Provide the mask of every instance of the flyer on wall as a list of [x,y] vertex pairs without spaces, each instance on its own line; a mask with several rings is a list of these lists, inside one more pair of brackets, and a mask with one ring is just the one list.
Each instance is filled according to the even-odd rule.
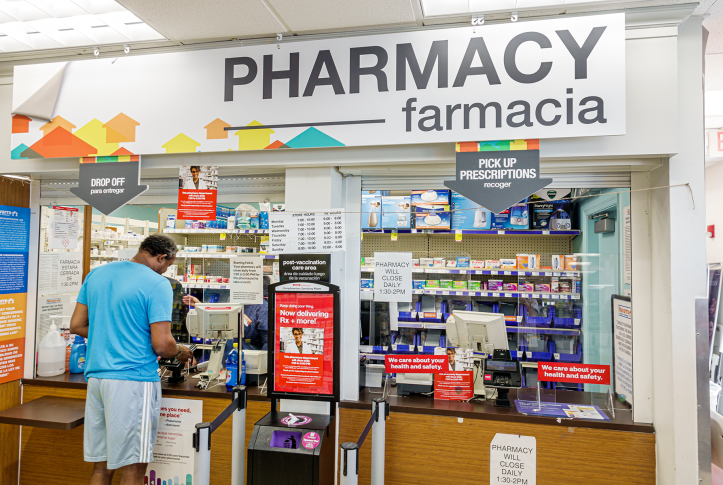
[[179,189],[177,215],[178,220],[216,220],[216,210],[218,186],[218,166],[181,166],[179,173]]
[[275,356],[274,391],[281,392],[312,394],[333,395],[334,299],[333,294],[303,293],[277,293],[275,299],[274,323],[275,327]]

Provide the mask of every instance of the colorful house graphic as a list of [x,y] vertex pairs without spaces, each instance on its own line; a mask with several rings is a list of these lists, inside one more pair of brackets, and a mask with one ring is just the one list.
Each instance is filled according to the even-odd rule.
[[272,149],[289,148],[289,147],[279,140],[277,140],[264,148],[267,149]]
[[224,121],[218,118],[217,118],[203,128],[206,129],[206,139],[228,139],[229,132],[223,128],[232,126]]
[[43,136],[46,136],[51,133],[54,129],[58,127],[62,127],[70,133],[77,127],[60,116],[56,116],[49,122],[40,127],[40,130],[43,131]]
[[345,146],[345,145],[328,135],[313,127],[311,127],[300,134],[288,141],[285,145],[291,148],[311,148],[324,147]]
[[30,158],[21,154],[29,147],[23,143],[19,144],[15,149],[11,150],[11,159],[19,159]]
[[26,116],[17,114],[12,117],[12,133],[29,133],[29,124],[32,119]]
[[62,127],[57,127],[53,131],[43,137],[21,153],[21,157],[36,158],[78,157],[93,155],[97,154],[97,149]]
[[134,154],[125,148],[123,147],[120,148],[111,154],[113,156],[119,156],[134,155]]
[[166,144],[162,145],[162,148],[166,149],[166,153],[182,153],[195,152],[197,147],[201,144],[192,139],[186,135],[182,133],[168,141]]
[[[275,133],[274,130],[267,128],[259,128],[261,129],[241,130],[237,131],[234,135],[239,137],[239,150],[251,150],[264,149],[269,146],[271,134]],[[264,126],[264,125],[255,120],[245,126]]]
[[121,112],[120,113],[102,126],[107,129],[107,143],[135,142],[136,128],[140,123]]
[[102,122],[97,119],[93,119],[82,127],[77,130],[75,135],[79,138],[97,149],[97,155],[100,156],[110,155],[120,148],[118,142],[109,142],[106,140],[108,139],[105,126]]

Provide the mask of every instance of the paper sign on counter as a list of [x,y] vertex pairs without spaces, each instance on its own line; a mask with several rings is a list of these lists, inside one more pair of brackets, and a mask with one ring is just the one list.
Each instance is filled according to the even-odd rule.
[[536,485],[536,438],[527,436],[503,434],[497,433],[493,439],[490,446],[490,485],[512,484]]

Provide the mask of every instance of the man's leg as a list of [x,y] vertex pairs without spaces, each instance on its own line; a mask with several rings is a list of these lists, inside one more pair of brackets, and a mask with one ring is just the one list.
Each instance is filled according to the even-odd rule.
[[94,463],[93,473],[90,481],[90,485],[109,485],[111,484],[114,473],[115,470],[109,470],[107,467],[107,462],[98,462]]
[[147,463],[135,463],[137,464],[128,465],[120,468],[121,472],[121,476],[120,485],[143,485],[144,481],[145,474],[147,466]]

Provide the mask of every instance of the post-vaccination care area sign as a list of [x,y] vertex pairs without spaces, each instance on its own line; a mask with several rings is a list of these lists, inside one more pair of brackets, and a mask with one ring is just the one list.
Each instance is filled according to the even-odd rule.
[[[74,61],[66,68],[52,123],[38,120],[18,124],[12,135],[12,158],[39,158],[269,149],[402,144],[619,135],[625,134],[625,56],[624,13],[593,16],[350,37],[120,58]],[[37,82],[37,66],[15,66],[15,83]],[[140,77],[154,81],[136,90]]]

